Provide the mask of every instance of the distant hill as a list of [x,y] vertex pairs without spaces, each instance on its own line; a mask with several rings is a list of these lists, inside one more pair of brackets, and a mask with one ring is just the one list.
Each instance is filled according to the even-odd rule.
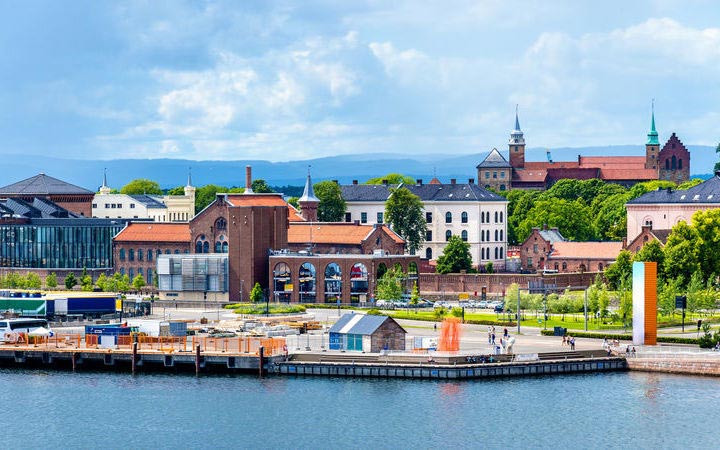
[[[344,184],[356,179],[360,182],[392,172],[399,173],[428,181],[435,175],[444,183],[453,178],[466,183],[468,178],[476,178],[476,165],[482,161],[487,153],[471,154],[414,155],[388,154],[345,155],[300,161],[274,162],[255,160],[221,161],[198,161],[175,159],[74,160],[52,157],[29,157],[25,155],[9,155],[4,157],[0,186],[7,185],[42,172],[93,191],[101,185],[103,169],[107,168],[108,182],[111,187],[118,189],[134,178],[146,178],[156,181],[164,188],[186,185],[188,168],[192,168],[193,185],[200,186],[211,183],[230,187],[244,185],[245,165],[253,166],[253,178],[263,178],[269,185],[278,186],[290,185],[295,186],[304,184],[308,165],[312,165],[311,172],[314,181],[332,179]],[[579,154],[591,156],[616,156],[644,155],[644,147],[635,145],[600,147],[566,148],[552,149],[551,156],[554,161],[575,160]],[[691,156],[691,173],[710,175],[717,158],[714,147],[689,145]],[[532,148],[527,151],[527,161],[547,161],[546,149]]]

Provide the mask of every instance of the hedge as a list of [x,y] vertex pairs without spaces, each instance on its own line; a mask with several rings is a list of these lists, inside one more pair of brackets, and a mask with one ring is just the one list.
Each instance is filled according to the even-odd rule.
[[[613,334],[589,332],[578,332],[570,330],[568,334],[575,337],[580,337],[602,339],[606,338],[611,339],[632,340],[632,335],[628,334]],[[670,337],[661,336],[657,336],[657,342],[669,343],[690,344],[698,345],[700,341],[696,338]],[[554,336],[554,330],[541,330],[541,334],[547,336]]]

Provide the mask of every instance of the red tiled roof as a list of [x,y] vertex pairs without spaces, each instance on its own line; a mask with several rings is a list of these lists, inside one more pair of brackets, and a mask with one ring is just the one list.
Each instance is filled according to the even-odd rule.
[[601,168],[601,179],[606,180],[654,180],[658,178],[658,174],[656,170],[652,169],[645,169],[643,164],[641,168],[634,169],[630,168],[620,169],[611,169]]
[[601,167],[599,168],[614,166],[621,166],[625,168],[637,167],[644,169],[646,158],[643,156],[580,156],[580,166],[583,167]]
[[227,194],[227,201],[234,206],[286,206],[287,202],[283,199],[281,194],[269,193],[271,194]]
[[[371,225],[357,225],[353,223],[311,223],[307,222],[301,223],[290,223],[288,231],[288,244],[299,244],[311,242],[321,244],[347,244],[360,245],[372,232],[374,227]],[[402,239],[388,228],[383,225],[382,230],[391,237],[395,242],[404,243]]]
[[615,260],[622,249],[622,242],[580,242],[558,241],[553,244],[553,249],[550,258],[592,259]]
[[189,223],[158,223],[152,222],[150,223],[131,223],[119,233],[113,240],[117,242],[178,242],[189,243],[191,239]]
[[305,220],[293,206],[288,203],[288,218],[290,222],[305,222]]

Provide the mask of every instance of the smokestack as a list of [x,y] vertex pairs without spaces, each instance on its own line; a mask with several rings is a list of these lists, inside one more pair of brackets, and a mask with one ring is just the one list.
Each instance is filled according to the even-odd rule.
[[245,193],[252,193],[252,169],[250,165],[246,165],[246,180]]
[[457,181],[455,178],[453,178],[449,181],[451,181],[451,185],[455,185]]

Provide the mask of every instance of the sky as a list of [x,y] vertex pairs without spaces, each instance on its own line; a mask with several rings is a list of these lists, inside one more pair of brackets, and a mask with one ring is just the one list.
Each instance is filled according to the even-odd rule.
[[508,0],[228,1],[4,1],[0,5],[0,154],[48,155],[79,159],[176,158],[195,160],[301,160],[340,154],[387,153],[403,155],[466,154],[506,148],[517,104],[528,147],[552,148],[630,144],[645,145],[653,98],[661,142],[675,131],[685,144],[717,145],[720,135],[720,8],[715,1],[512,1]]

